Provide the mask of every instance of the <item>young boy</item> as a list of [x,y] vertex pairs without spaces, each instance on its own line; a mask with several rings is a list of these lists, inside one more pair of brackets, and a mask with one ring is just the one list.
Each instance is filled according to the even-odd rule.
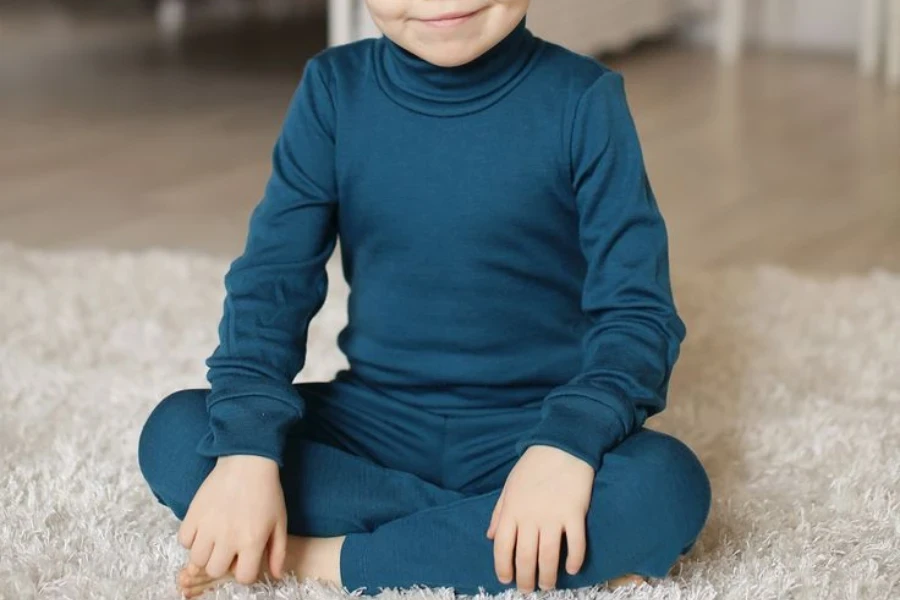
[[[580,587],[664,575],[703,529],[710,503],[709,480],[692,451],[674,438],[642,428],[646,419],[664,408],[669,379],[686,332],[670,293],[666,228],[651,190],[620,76],[597,62],[536,38],[524,25],[528,0],[367,0],[382,37],[327,50],[309,61],[277,142],[264,198],[252,214],[245,251],[229,268],[219,345],[208,361],[210,390],[184,390],[165,399],[148,418],[139,444],[140,466],[155,496],[183,520],[178,539],[191,553],[178,585],[190,597],[228,577],[247,584],[265,575],[311,577],[374,593],[383,587],[448,586],[465,593]],[[326,266],[339,234],[349,297],[349,323],[337,339],[351,366],[329,382],[292,384],[305,362],[307,327],[326,297]]]

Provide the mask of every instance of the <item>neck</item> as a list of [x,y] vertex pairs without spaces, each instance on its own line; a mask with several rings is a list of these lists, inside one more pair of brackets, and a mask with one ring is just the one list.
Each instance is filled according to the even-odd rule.
[[540,44],[527,28],[523,19],[511,33],[488,51],[474,60],[458,67],[442,67],[432,64],[404,49],[385,36],[376,42],[375,73],[383,90],[396,102],[418,112],[446,116],[482,110],[496,102],[522,78],[536,57]]

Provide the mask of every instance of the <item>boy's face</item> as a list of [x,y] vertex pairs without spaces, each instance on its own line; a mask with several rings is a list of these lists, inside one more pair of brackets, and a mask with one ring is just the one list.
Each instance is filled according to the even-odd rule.
[[470,62],[486,52],[513,31],[527,11],[529,0],[365,0],[375,23],[387,37],[404,49],[433,64],[444,67],[454,67]]

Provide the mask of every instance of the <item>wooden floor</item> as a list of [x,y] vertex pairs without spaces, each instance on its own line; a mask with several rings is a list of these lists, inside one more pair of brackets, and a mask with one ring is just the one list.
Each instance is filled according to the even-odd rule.
[[[263,189],[274,137],[305,60],[324,43],[324,22],[311,19],[281,26],[215,28],[192,36],[180,51],[160,45],[146,25],[92,24],[73,30],[63,27],[47,39],[31,34],[24,25],[0,37],[0,240],[44,248],[94,247],[136,249],[151,247],[185,248],[234,255],[243,243],[247,216]],[[769,263],[822,272],[862,272],[877,266],[900,272],[900,95],[857,77],[851,58],[755,54],[735,70],[720,70],[706,51],[663,42],[607,61],[625,74],[652,181],[669,226],[674,266],[712,266]]]

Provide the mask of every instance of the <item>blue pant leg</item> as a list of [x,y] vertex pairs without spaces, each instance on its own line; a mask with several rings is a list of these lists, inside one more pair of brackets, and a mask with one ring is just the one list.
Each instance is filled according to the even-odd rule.
[[[408,473],[383,467],[342,448],[332,423],[320,422],[322,412],[312,410],[288,439],[281,477],[288,515],[288,530],[293,535],[330,536],[373,530],[379,525],[428,508],[458,500],[463,495],[436,486]],[[185,390],[166,397],[151,413],[141,433],[138,452],[140,468],[156,498],[171,509],[178,519],[183,519],[196,492],[214,466],[215,460],[197,454],[196,446],[208,431],[208,417],[205,403],[209,390]],[[315,383],[298,385],[304,396],[316,395],[315,387],[328,384]]]
[[170,508],[179,520],[184,518],[195,493],[215,465],[215,460],[199,455],[196,450],[199,440],[208,432],[209,424],[205,401],[210,390],[191,389],[177,392],[167,397],[155,407],[149,416],[141,432],[138,448],[138,460],[140,468],[153,494],[159,502]]
[[[588,550],[583,568],[574,577],[560,569],[557,586],[562,589],[589,587],[629,573],[658,577],[665,576],[682,551],[693,543],[705,523],[710,503],[710,488],[705,472],[696,457],[685,445],[671,437],[647,429],[636,433],[607,455],[596,477],[592,500],[587,519]],[[493,570],[493,544],[484,535],[500,489],[417,513],[383,525],[370,533],[348,535],[341,558],[342,579],[349,589],[366,588],[366,593],[377,593],[379,588],[421,585],[455,588],[458,593],[475,594],[481,588],[490,593],[498,593],[510,587],[499,583]],[[560,562],[564,564],[566,553],[564,548]]]
[[587,521],[588,549],[583,570],[573,577],[561,571],[560,587],[587,587],[628,573],[660,578],[666,576],[676,560],[694,544],[706,522],[711,504],[711,488],[705,470],[694,453],[684,444],[671,436],[644,428],[634,434],[605,456],[597,475]]
[[282,482],[288,514],[288,530],[290,534],[318,537],[331,537],[357,532],[371,532],[381,525],[421,511],[456,501],[463,497],[461,493],[443,489],[420,478],[413,474],[384,467],[365,459],[324,444],[296,439],[289,442],[289,448],[293,448],[282,472]]

